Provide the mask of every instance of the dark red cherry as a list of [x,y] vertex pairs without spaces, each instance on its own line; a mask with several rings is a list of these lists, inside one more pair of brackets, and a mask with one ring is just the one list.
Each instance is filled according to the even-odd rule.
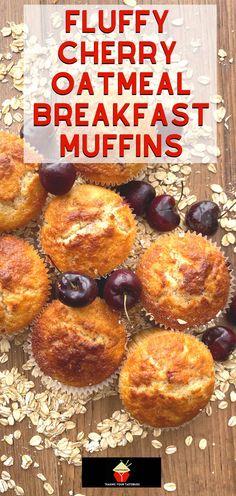
[[140,216],[144,214],[147,208],[153,199],[156,195],[155,190],[150,184],[144,181],[135,181],[130,181],[130,182],[119,187],[118,190],[121,196],[124,197],[127,202],[133,210],[135,214]]
[[64,304],[71,307],[82,307],[92,303],[98,294],[98,289],[96,281],[91,278],[87,276],[82,275],[78,273],[62,273],[58,278],[56,282],[56,295],[59,300]]
[[230,304],[229,309],[227,311],[227,319],[235,325],[236,325],[236,295],[235,295],[232,300]]
[[219,225],[218,221],[220,214],[220,210],[217,204],[211,201],[201,201],[195,203],[191,205],[186,214],[185,221],[187,227],[191,230],[204,235],[213,235],[217,230]]
[[163,195],[157,196],[151,203],[147,211],[147,220],[150,226],[154,229],[161,232],[166,232],[174,230],[178,226],[180,222],[180,217],[177,211],[176,204],[174,197],[164,194]]
[[73,185],[75,181],[76,177],[76,170],[73,164],[69,163],[54,163],[50,164],[42,164],[39,170],[39,174],[41,182],[45,189],[50,193],[54,195],[63,195],[69,192]]
[[202,341],[207,345],[214,359],[215,360],[222,361],[227,359],[236,346],[236,335],[233,330],[227,327],[220,326],[210,327],[207,331],[205,331],[202,337]]
[[128,269],[118,269],[111,274],[108,278],[105,284],[104,289],[104,298],[108,305],[114,309],[118,310],[123,309],[125,305],[127,309],[135,305],[138,301],[140,297],[141,293],[141,284],[139,279],[134,272]]

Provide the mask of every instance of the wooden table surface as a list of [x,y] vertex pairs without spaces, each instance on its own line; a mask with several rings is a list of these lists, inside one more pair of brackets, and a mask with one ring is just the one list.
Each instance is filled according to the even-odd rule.
[[[235,496],[236,492],[236,444],[235,429],[227,427],[228,418],[235,414],[235,403],[229,403],[227,410],[220,410],[213,404],[213,414],[209,417],[200,417],[184,428],[177,431],[163,434],[161,439],[164,446],[175,444],[179,448],[174,455],[166,455],[164,450],[156,450],[151,446],[151,436],[141,441],[139,436],[136,441],[124,448],[108,449],[107,456],[162,456],[163,481],[176,483],[177,487],[175,494],[179,496],[211,496]],[[191,189],[199,199],[210,198],[209,184],[213,182],[222,184],[227,192],[235,185],[236,173],[235,159],[236,155],[236,102],[235,98],[236,82],[236,63],[218,63],[218,93],[223,95],[228,114],[232,114],[228,132],[222,124],[218,128],[218,141],[221,151],[217,174],[212,178],[206,167],[194,165],[189,181]],[[35,453],[32,447],[31,455],[40,463],[40,471],[44,473],[53,487],[55,496],[80,493],[90,496],[115,495],[113,494],[136,496],[163,496],[167,493],[162,489],[132,489],[128,490],[116,489],[81,489],[81,469],[59,462],[51,450]],[[27,419],[21,424],[22,438],[12,447],[1,443],[1,453],[12,454],[15,460],[14,466],[9,470],[18,485],[23,486],[26,496],[42,496],[46,494],[41,481],[36,478],[36,472],[34,468],[25,471],[20,468],[19,456],[22,452],[31,454],[28,441],[36,432]],[[219,0],[215,1],[205,0],[183,0],[178,3],[187,4],[196,3],[201,4],[218,3],[218,47],[224,48],[231,57],[236,56],[236,0]],[[120,400],[115,397],[89,403],[88,412],[84,415],[80,415],[76,420],[78,430],[92,431],[99,420],[108,417],[117,409],[121,407]],[[49,1],[19,0],[0,0],[1,13],[0,18],[1,28],[8,21],[23,22],[23,3],[53,3]],[[18,348],[12,352],[8,363],[10,367],[14,365],[20,369],[23,362],[23,352]],[[9,96],[9,85],[0,85],[0,101]],[[208,448],[202,452],[197,444],[201,438],[208,439]],[[185,437],[191,434],[195,440],[188,449],[184,442]],[[1,428],[0,439],[5,434],[14,431],[11,427]],[[233,263],[232,247],[228,253]],[[0,52],[4,51],[6,45],[0,47]],[[67,4],[78,3],[67,0]],[[159,1],[159,5],[169,2]],[[0,461],[0,471],[4,468]],[[179,2],[171,0],[172,5]],[[200,170],[200,174],[194,174]]]

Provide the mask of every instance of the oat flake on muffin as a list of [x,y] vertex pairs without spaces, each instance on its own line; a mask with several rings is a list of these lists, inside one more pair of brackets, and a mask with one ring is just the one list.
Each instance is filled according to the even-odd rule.
[[201,236],[188,232],[183,234],[173,233],[159,237],[145,252],[139,261],[137,272],[142,284],[142,303],[145,308],[154,318],[156,322],[169,328],[183,330],[205,324],[215,317],[225,306],[229,297],[230,283],[230,276],[226,261],[221,251],[207,239]]
[[129,349],[127,357],[120,372],[119,387],[120,395],[123,403],[128,412],[141,423],[159,428],[172,427],[177,427],[191,420],[206,406],[214,390],[214,363],[211,354],[205,345],[193,336],[175,331],[167,331],[156,328],[148,331],[144,331],[136,336]]
[[127,258],[132,248],[136,233],[136,225],[134,217],[129,207],[119,195],[112,191],[104,188],[92,185],[75,185],[67,195],[53,199],[47,207],[41,232],[41,243],[44,251],[61,271],[76,271],[86,275],[94,277],[104,275],[112,270]]

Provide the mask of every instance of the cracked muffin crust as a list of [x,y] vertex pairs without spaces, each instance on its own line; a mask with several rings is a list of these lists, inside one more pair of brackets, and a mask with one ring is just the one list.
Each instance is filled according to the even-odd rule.
[[191,233],[176,233],[162,236],[148,248],[141,258],[137,270],[137,274],[142,284],[142,303],[146,310],[153,315],[156,322],[172,329],[185,330],[189,328],[205,324],[215,317],[225,306],[228,300],[230,285],[230,274],[224,257],[220,250],[204,237]]
[[145,331],[135,336],[135,340],[130,346],[127,357],[120,372],[119,386],[120,396],[127,411],[140,422],[155,427],[177,427],[187,422],[197,415],[207,404],[214,390],[214,362],[211,354],[205,345],[193,336],[175,331],[164,331],[157,328],[149,331]]
[[46,200],[47,193],[41,185],[38,173],[39,164],[35,163],[29,164],[24,163],[24,140],[12,134],[0,130],[0,179],[1,183],[0,198],[0,231],[9,231],[25,225],[31,220],[38,216]]
[[88,306],[79,308],[74,308],[63,305],[59,300],[54,300],[44,311],[35,325],[32,337],[32,348],[34,356],[39,366],[44,373],[61,382],[71,386],[82,387],[94,385],[102,382],[115,372],[119,366],[125,353],[126,331],[123,325],[119,321],[119,314],[108,307],[104,300],[98,298]]
[[129,255],[135,238],[136,230],[135,220],[129,207],[119,195],[112,191],[104,188],[92,185],[75,185],[67,195],[53,199],[49,204],[46,210],[40,238],[43,249],[57,267],[62,271],[76,271],[86,275],[94,277],[104,275],[123,262]]
[[30,244],[23,240],[13,236],[4,236],[0,238],[0,332],[10,333],[21,330],[31,322],[41,310],[47,299],[49,290],[49,281],[46,267],[36,251]]
[[126,163],[94,164],[90,164],[74,163],[75,166],[81,177],[89,181],[97,183],[103,185],[119,185],[127,182],[136,177],[144,170],[145,166],[144,164]]

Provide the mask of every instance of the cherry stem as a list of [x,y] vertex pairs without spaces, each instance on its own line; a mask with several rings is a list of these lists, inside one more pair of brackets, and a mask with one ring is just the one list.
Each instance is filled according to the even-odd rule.
[[125,314],[129,323],[130,323],[130,320],[127,309],[127,295],[128,294],[124,293],[124,308]]
[[222,214],[217,218],[220,219],[226,215],[229,211],[231,211],[234,206],[235,204],[236,206],[236,199],[231,206],[232,207],[230,207],[226,210],[222,212]]
[[181,194],[179,199],[177,203],[177,207],[178,206],[183,197],[184,184],[182,180],[181,183]]

